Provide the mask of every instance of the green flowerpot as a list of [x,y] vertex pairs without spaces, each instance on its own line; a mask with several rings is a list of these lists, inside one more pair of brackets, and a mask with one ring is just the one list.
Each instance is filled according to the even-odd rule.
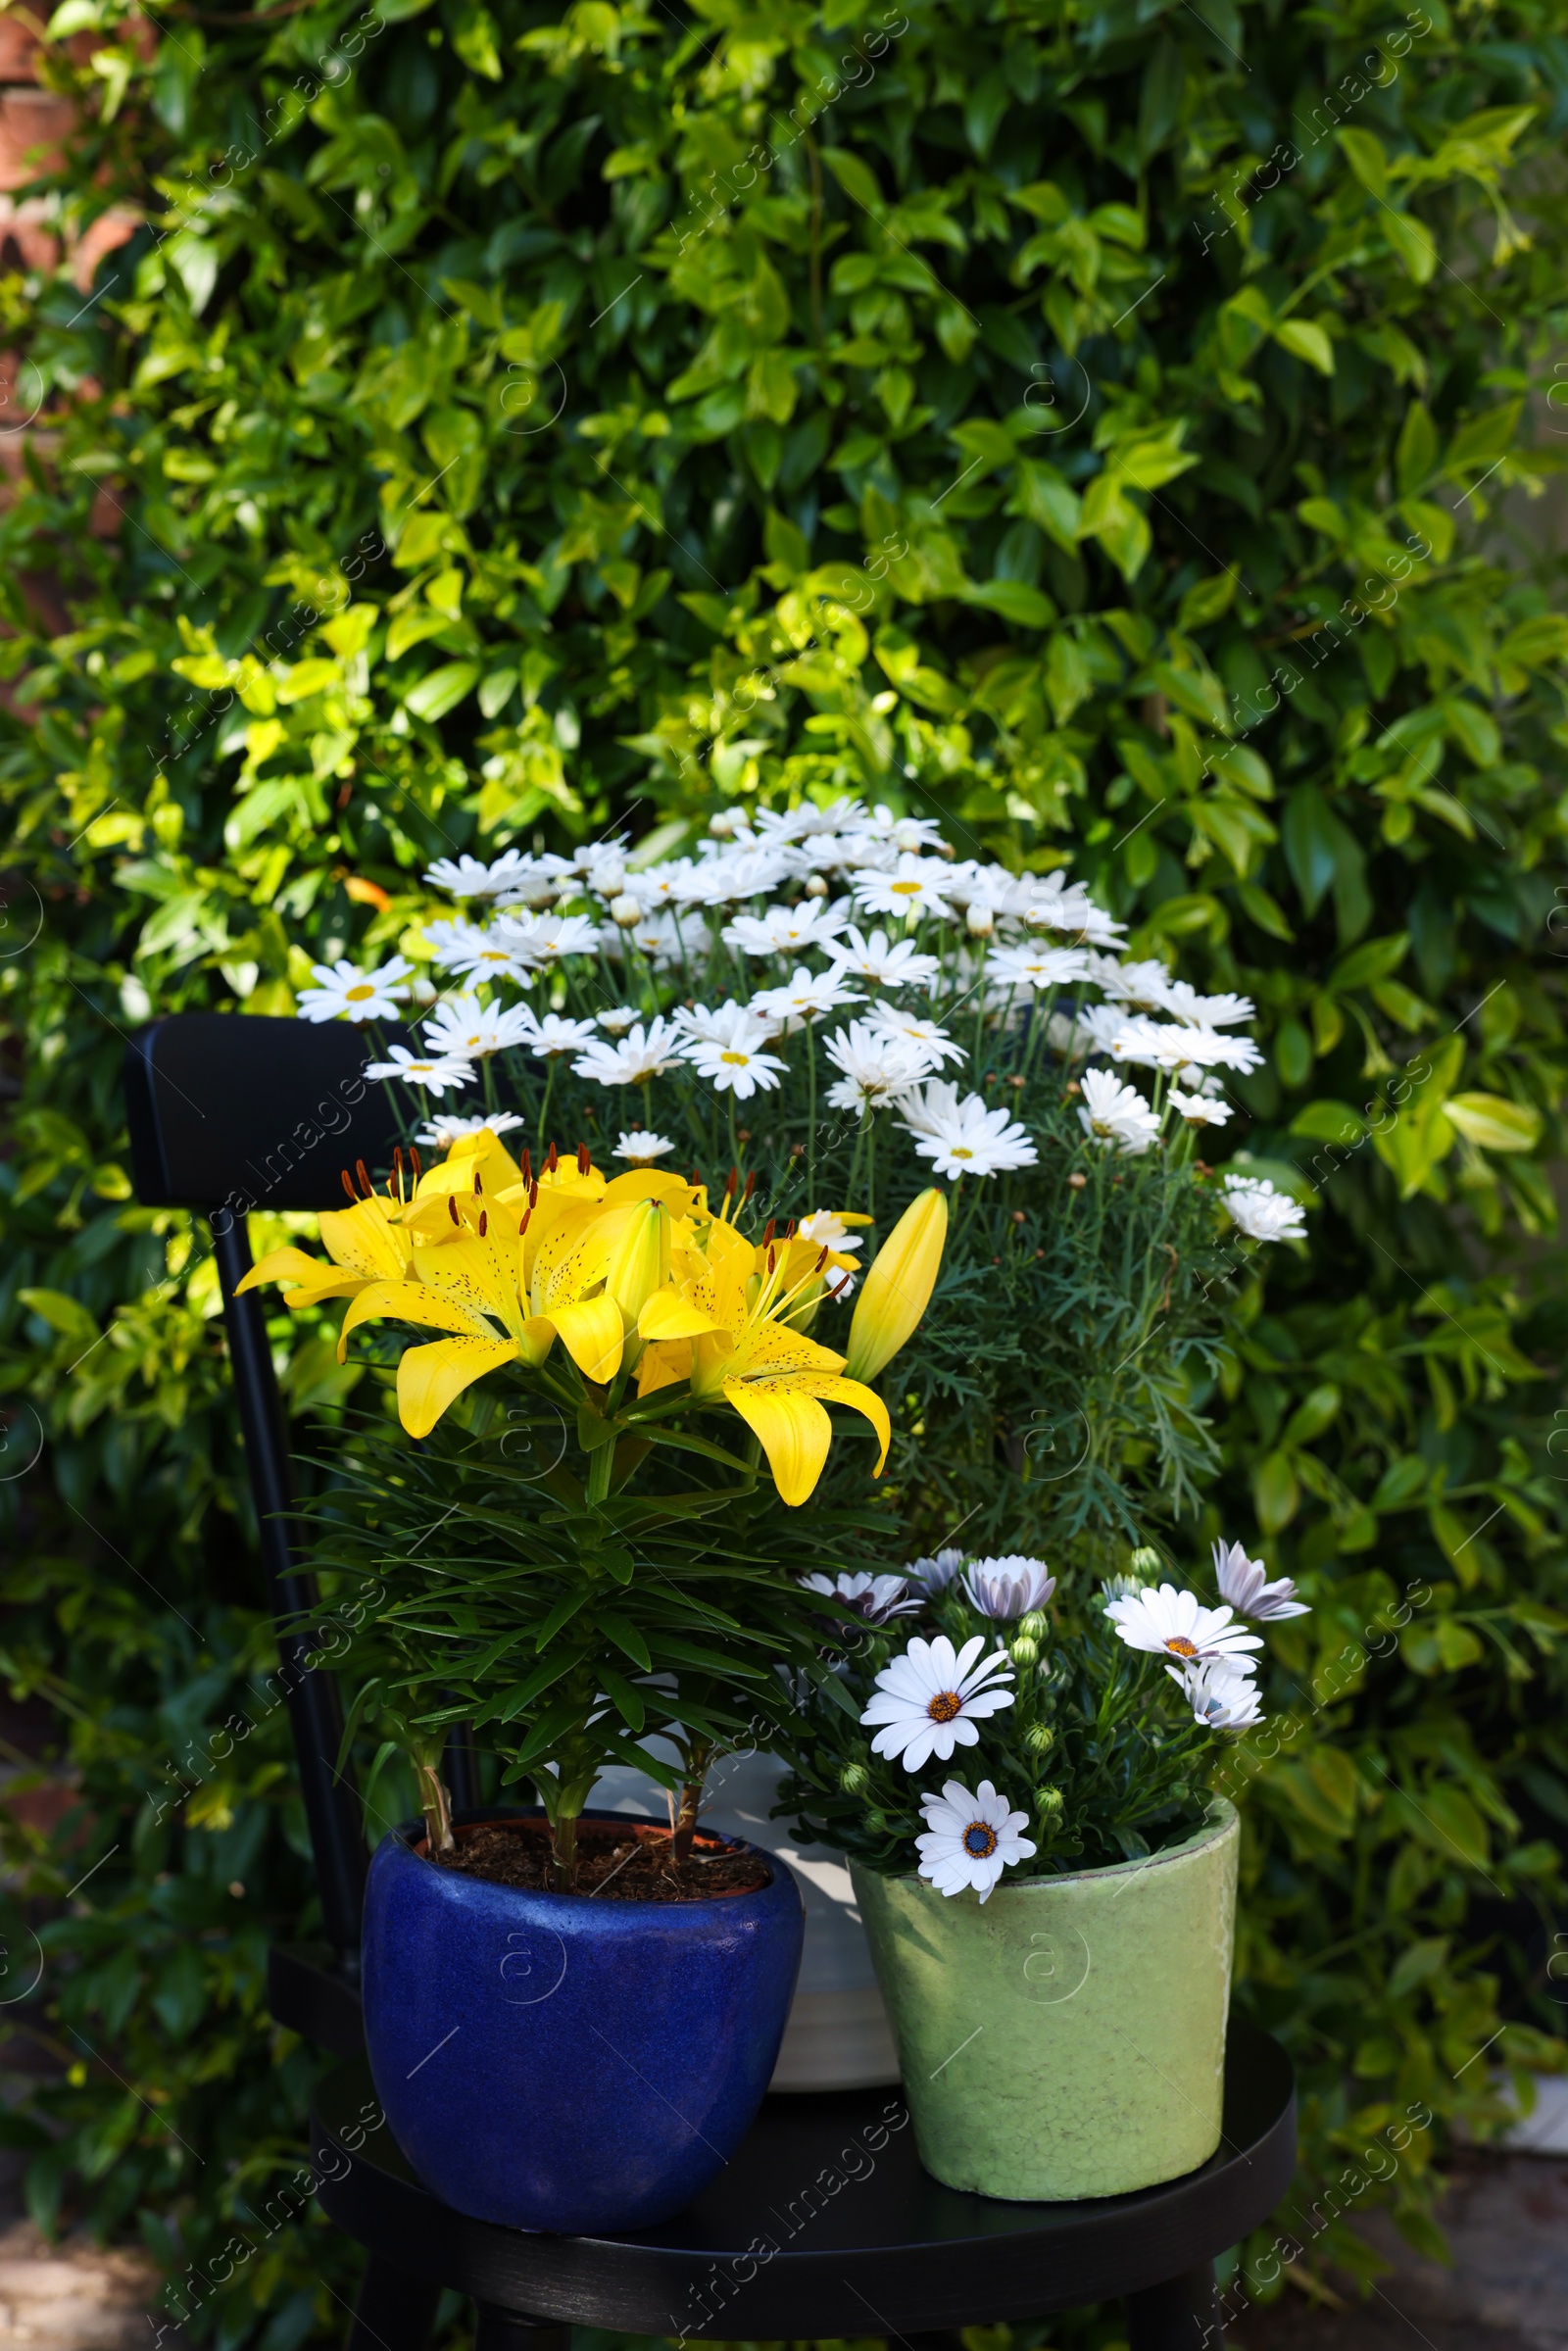
[[914,1876],[887,1879],[851,1862],[853,1880],[899,2051],[904,2084],[924,2168],[945,2184],[1010,2200],[1063,2200],[1125,2193],[1179,2177],[1204,2163],[1219,2145],[1240,1827],[1235,1807],[1218,1798],[1202,1831],[1149,1859],[1070,1875],[1000,1884],[983,1905],[971,1891],[948,1898]]

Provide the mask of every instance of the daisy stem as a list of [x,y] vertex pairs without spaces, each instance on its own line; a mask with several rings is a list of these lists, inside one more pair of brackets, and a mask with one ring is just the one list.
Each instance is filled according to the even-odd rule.
[[817,1203],[815,1169],[816,1138],[816,1070],[814,1037],[814,1023],[808,1019],[806,1023],[808,1068],[808,1206],[813,1213]]
[[875,1214],[874,1190],[875,1174],[875,1115],[873,1111],[868,1119],[866,1193],[867,1211],[874,1220]]
[[547,1069],[547,1081],[540,1112],[538,1146],[541,1160],[548,1150],[550,1141],[547,1124],[559,1056],[552,1053],[548,1058]]

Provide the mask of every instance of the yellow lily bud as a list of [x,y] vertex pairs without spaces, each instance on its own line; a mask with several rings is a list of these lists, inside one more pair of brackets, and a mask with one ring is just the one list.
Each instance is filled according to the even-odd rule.
[[605,1270],[605,1291],[616,1301],[627,1329],[634,1329],[648,1301],[670,1278],[670,1217],[663,1202],[650,1200],[637,1202],[627,1210],[616,1212],[619,1229],[610,1246]]
[[940,1267],[948,1225],[947,1197],[940,1189],[932,1188],[920,1194],[900,1218],[867,1272],[856,1303],[845,1369],[848,1378],[863,1381],[873,1378],[911,1337],[927,1307]]

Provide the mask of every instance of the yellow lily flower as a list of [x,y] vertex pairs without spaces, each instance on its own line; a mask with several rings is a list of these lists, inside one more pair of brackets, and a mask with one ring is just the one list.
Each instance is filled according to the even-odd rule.
[[873,1378],[912,1335],[929,1301],[940,1268],[948,1225],[948,1200],[941,1189],[931,1188],[919,1195],[899,1219],[867,1272],[857,1302],[850,1333],[848,1364],[856,1377]]
[[404,1206],[373,1194],[348,1209],[323,1212],[318,1219],[319,1236],[328,1252],[328,1264],[291,1245],[269,1252],[236,1286],[240,1294],[272,1282],[291,1284],[283,1302],[296,1312],[334,1298],[352,1298],[373,1283],[402,1280],[413,1258],[413,1240],[403,1227]]
[[831,1443],[832,1425],[822,1401],[849,1403],[870,1421],[881,1443],[874,1475],[884,1467],[892,1431],[886,1408],[872,1390],[843,1376],[845,1359],[795,1329],[788,1318],[797,1299],[783,1282],[783,1250],[762,1251],[765,1270],[758,1282],[758,1251],[726,1223],[715,1222],[705,1232],[705,1249],[685,1251],[684,1279],[650,1298],[637,1326],[656,1361],[638,1388],[641,1396],[685,1376],[695,1400],[723,1400],[758,1435],[782,1500],[795,1507],[808,1499],[817,1484]]

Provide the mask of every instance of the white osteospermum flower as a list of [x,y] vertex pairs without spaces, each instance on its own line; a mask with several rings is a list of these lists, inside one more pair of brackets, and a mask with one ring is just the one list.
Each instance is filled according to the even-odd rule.
[[450,1113],[436,1113],[416,1132],[416,1142],[428,1149],[446,1151],[456,1143],[488,1130],[498,1138],[522,1127],[525,1121],[519,1114],[509,1111],[484,1115],[464,1116]]
[[534,1057],[547,1058],[570,1053],[581,1053],[599,1042],[592,1021],[563,1018],[553,1012],[533,1021],[524,1042]]
[[1115,1078],[1109,1071],[1088,1070],[1081,1081],[1082,1102],[1077,1115],[1087,1137],[1103,1145],[1114,1144],[1123,1154],[1142,1155],[1158,1140],[1160,1120],[1136,1088]]
[[1273,1621],[1310,1612],[1306,1605],[1297,1600],[1295,1580],[1287,1577],[1268,1582],[1265,1564],[1249,1558],[1241,1543],[1226,1543],[1223,1540],[1212,1543],[1212,1556],[1221,1597],[1241,1615],[1258,1621]]
[[438,969],[457,971],[470,981],[509,979],[525,986],[532,982],[533,968],[514,924],[503,931],[499,924],[489,931],[466,920],[442,918],[424,927]]
[[1109,1042],[1113,1058],[1142,1063],[1174,1072],[1194,1068],[1227,1067],[1245,1073],[1262,1065],[1263,1055],[1250,1039],[1228,1036],[1210,1028],[1156,1022],[1143,1015],[1124,1023]]
[[956,1086],[934,1079],[901,1107],[904,1126],[915,1137],[916,1153],[932,1162],[936,1172],[955,1181],[964,1176],[983,1177],[1036,1164],[1039,1152],[1021,1123],[1009,1120],[1005,1107],[987,1108],[981,1097],[972,1093],[959,1101]]
[[1014,1702],[1014,1691],[999,1685],[1013,1678],[1005,1652],[1000,1648],[980,1663],[984,1638],[975,1635],[957,1653],[945,1634],[930,1641],[915,1637],[905,1653],[876,1675],[875,1691],[859,1720],[863,1726],[882,1725],[872,1741],[873,1752],[903,1762],[907,1772],[918,1771],[932,1754],[947,1762],[957,1744],[974,1745],[979,1738],[976,1722]]
[[906,1614],[917,1613],[923,1603],[920,1597],[909,1597],[906,1580],[899,1575],[840,1572],[836,1577],[817,1572],[799,1579],[804,1588],[846,1604],[851,1619],[840,1628],[846,1633],[856,1631],[858,1624],[880,1625]]
[[391,1057],[387,1062],[367,1064],[365,1076],[372,1081],[401,1080],[427,1090],[439,1097],[448,1090],[460,1090],[473,1082],[475,1073],[470,1063],[456,1057],[439,1055],[416,1056],[405,1047],[394,1045],[389,1049]]
[[384,965],[368,973],[360,971],[345,957],[332,966],[312,965],[315,987],[300,992],[297,1010],[302,1018],[317,1024],[341,1017],[359,1025],[373,1019],[397,1019],[400,1009],[398,999],[413,967],[402,955],[393,955]]
[[660,1134],[639,1130],[629,1133],[621,1132],[612,1155],[635,1166],[647,1166],[675,1149],[675,1141]]
[[825,1098],[828,1106],[853,1111],[881,1106],[901,1097],[929,1075],[933,1064],[923,1048],[858,1020],[825,1041],[826,1058],[844,1074],[828,1089]]
[[1236,1730],[1250,1727],[1263,1718],[1255,1684],[1221,1657],[1194,1664],[1170,1665],[1165,1669],[1183,1690],[1199,1723],[1215,1730]]
[[808,899],[797,906],[774,906],[766,909],[761,917],[738,916],[720,933],[724,943],[752,956],[797,955],[812,947],[820,948],[843,928],[848,914],[848,903]]
[[956,1548],[943,1548],[933,1557],[923,1557],[908,1564],[905,1572],[910,1583],[917,1583],[926,1593],[933,1596],[948,1588],[963,1566],[963,1552]]
[[1057,1581],[1042,1560],[1026,1555],[986,1556],[971,1563],[962,1585],[973,1606],[982,1614],[997,1621],[1011,1621],[1047,1606],[1055,1590]]
[[645,1025],[637,1023],[621,1041],[610,1043],[594,1038],[573,1064],[574,1075],[608,1086],[643,1083],[672,1066],[682,1055],[682,1041],[675,1025],[660,1016]]
[[950,1061],[958,1062],[968,1057],[966,1049],[952,1038],[948,1031],[936,1023],[879,1001],[870,1009],[867,1019],[872,1028],[887,1036],[903,1039],[924,1053],[932,1069],[942,1069]]
[[904,939],[890,946],[886,932],[876,929],[868,940],[858,927],[850,926],[840,938],[822,941],[823,951],[845,969],[880,987],[930,986],[940,974],[940,961],[935,955],[919,953],[911,940]]
[[858,991],[849,987],[842,971],[835,968],[815,975],[803,966],[797,966],[787,984],[759,992],[747,1007],[753,1017],[791,1034],[812,1019],[862,1001]]
[[427,884],[459,899],[493,898],[525,885],[531,877],[532,860],[514,848],[488,863],[464,854],[456,860],[442,858],[434,861],[423,877]]
[[1232,1220],[1247,1237],[1263,1242],[1305,1239],[1305,1223],[1302,1209],[1293,1198],[1278,1191],[1268,1179],[1233,1175],[1226,1178],[1221,1201]]
[[534,1025],[532,1013],[524,1005],[506,1008],[482,1005],[472,995],[463,995],[442,1004],[423,1025],[424,1042],[436,1054],[469,1059],[482,1058],[528,1041]]
[[1231,1106],[1225,1101],[1202,1094],[1188,1094],[1173,1086],[1168,1097],[1170,1106],[1189,1124],[1197,1127],[1227,1124],[1232,1115]]
[[910,917],[921,914],[945,916],[952,911],[946,893],[949,870],[944,859],[901,853],[894,873],[863,872],[854,883],[855,902],[864,910],[875,915]]
[[1004,992],[1027,986],[1038,992],[1084,980],[1090,976],[1088,955],[1081,949],[1026,944],[994,948],[988,953],[986,967],[989,976]]
[[990,1780],[982,1780],[974,1795],[957,1780],[946,1781],[940,1796],[927,1793],[920,1805],[928,1829],[914,1840],[921,1857],[918,1874],[949,1898],[972,1888],[983,1905],[999,1882],[1004,1868],[1036,1853],[1037,1843],[1019,1833],[1028,1823],[1027,1812],[1010,1810],[1008,1798],[1000,1794]]
[[1183,1661],[1228,1656],[1235,1671],[1246,1673],[1254,1670],[1246,1652],[1262,1648],[1261,1638],[1232,1623],[1232,1607],[1206,1608],[1191,1591],[1179,1590],[1168,1582],[1108,1601],[1103,1611],[1125,1643],[1132,1648]]

